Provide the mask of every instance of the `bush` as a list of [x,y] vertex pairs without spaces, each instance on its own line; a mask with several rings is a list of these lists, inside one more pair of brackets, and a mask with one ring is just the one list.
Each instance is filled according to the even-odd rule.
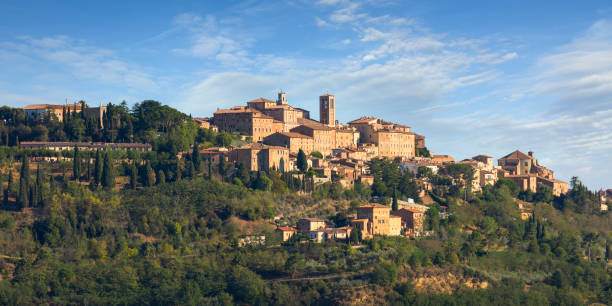
[[374,283],[381,286],[385,286],[394,283],[398,276],[398,269],[396,265],[392,262],[380,262],[375,266],[371,276]]

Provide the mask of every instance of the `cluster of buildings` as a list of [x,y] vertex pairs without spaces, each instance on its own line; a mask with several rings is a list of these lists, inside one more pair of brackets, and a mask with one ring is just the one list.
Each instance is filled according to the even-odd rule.
[[362,239],[369,239],[376,235],[391,236],[398,236],[402,235],[411,236],[420,236],[423,232],[423,224],[425,216],[426,206],[402,201],[398,210],[394,211],[388,206],[376,203],[371,203],[363,205],[357,208],[357,213],[349,217],[350,219],[350,226],[336,227],[322,219],[316,218],[304,218],[299,220],[296,227],[280,227],[276,230],[280,232],[284,242],[292,238],[295,234],[299,233],[308,238],[308,240],[315,242],[320,242],[332,240],[344,241],[350,238],[352,231],[359,231]]
[[44,118],[48,116],[54,116],[58,121],[63,122],[65,114],[80,113],[84,111],[86,116],[96,118],[102,125],[102,118],[106,112],[107,107],[101,105],[97,107],[86,107],[83,109],[82,103],[75,103],[71,104],[62,105],[56,104],[41,104],[29,105],[23,108],[27,117],[31,119],[37,119]]
[[536,192],[537,186],[541,184],[550,187],[555,196],[559,196],[568,192],[568,183],[555,179],[553,171],[543,166],[539,165],[538,161],[534,158],[534,154],[530,151],[527,155],[517,150],[499,159],[498,160],[498,164],[504,172],[504,177],[513,181],[523,190],[529,190],[532,192]]
[[323,158],[309,157],[309,166],[325,177],[331,177],[331,172],[343,178],[343,183],[349,185],[360,179],[367,173],[366,162],[375,157],[410,159],[415,157],[415,148],[425,148],[425,137],[412,132],[410,127],[371,117],[364,117],[341,125],[335,118],[335,95],[326,94],[319,97],[319,121],[311,120],[309,111],[289,105],[285,93],[280,92],[276,101],[261,98],[246,102],[247,106],[238,106],[227,109],[218,109],[212,118],[199,118],[193,119],[201,126],[222,131],[243,133],[252,138],[252,143],[238,148],[233,148],[227,155],[230,161],[243,163],[246,167],[254,171],[273,168],[283,171],[289,171],[295,169],[298,152],[302,150],[306,155],[316,152],[320,152]]
[[[455,162],[451,157],[445,156],[435,156],[431,158],[418,157],[400,162],[400,168],[417,174],[421,167],[429,168],[433,174],[437,174],[440,169],[452,163],[470,165],[474,170],[474,176],[471,183],[471,189],[474,191],[480,191],[485,185],[494,185],[500,177],[504,177],[513,181],[524,191],[529,190],[533,192],[537,192],[537,186],[541,184],[545,185],[551,188],[554,195],[557,196],[567,193],[568,189],[568,183],[555,179],[553,171],[539,164],[532,151],[525,154],[517,150],[503,157],[498,159],[498,164],[494,166],[494,161],[493,157],[485,155],[478,155],[471,158]],[[432,186],[425,179],[418,180],[427,190],[431,190]]]

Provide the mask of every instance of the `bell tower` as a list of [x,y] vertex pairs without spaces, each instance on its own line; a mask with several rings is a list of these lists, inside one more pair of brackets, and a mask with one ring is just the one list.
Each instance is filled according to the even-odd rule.
[[287,105],[288,103],[286,97],[286,93],[282,91],[278,93],[277,105]]
[[319,97],[320,111],[320,123],[330,126],[335,126],[335,95],[326,94]]

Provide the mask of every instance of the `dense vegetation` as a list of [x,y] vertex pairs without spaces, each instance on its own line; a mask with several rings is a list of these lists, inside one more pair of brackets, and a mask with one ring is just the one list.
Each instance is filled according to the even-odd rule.
[[[363,304],[432,305],[569,304],[612,303],[612,279],[607,265],[610,258],[610,214],[599,212],[597,197],[575,178],[567,195],[555,198],[549,188],[539,188],[536,193],[521,192],[514,182],[503,179],[477,193],[469,189],[473,169],[463,165],[446,167],[437,174],[422,168],[415,175],[401,171],[396,162],[378,158],[371,162],[373,186],[358,184],[347,190],[337,181],[314,186],[312,173],[302,161],[296,173],[251,172],[242,165],[201,159],[191,144],[226,145],[233,139],[191,125],[185,116],[166,107],[146,101],[121,114],[131,119],[133,132],[106,137],[107,131],[85,137],[108,140],[125,140],[126,135],[134,135],[134,140],[156,142],[156,151],[147,154],[72,150],[59,153],[68,160],[50,163],[31,158],[49,153],[18,150],[14,145],[0,148],[2,210],[0,214],[0,304],[178,304],[209,305]],[[424,224],[433,234],[425,238],[383,237],[363,241],[354,234],[348,240],[316,244],[299,235],[284,243],[274,230],[277,224],[292,225],[299,217],[318,216],[340,227],[348,224],[348,214],[374,197],[384,204],[395,206],[398,199],[412,198],[419,202],[433,201]],[[237,247],[244,234],[265,234],[265,244]],[[435,186],[433,191],[420,199],[417,184],[424,179]],[[161,152],[170,146],[188,153],[181,159]],[[534,212],[529,218],[521,219],[518,203]],[[17,131],[21,124],[3,126],[10,136]],[[447,206],[449,215],[437,213]],[[65,139],[80,140],[69,133]]]

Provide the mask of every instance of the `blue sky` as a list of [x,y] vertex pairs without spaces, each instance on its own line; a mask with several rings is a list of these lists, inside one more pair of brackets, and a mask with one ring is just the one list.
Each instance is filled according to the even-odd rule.
[[575,174],[592,188],[612,188],[612,6],[609,1],[442,1],[257,1],[108,1],[97,3],[86,1],[23,1],[3,0],[0,9],[0,104],[16,106],[38,103],[59,103],[84,99],[90,104],[127,101],[131,104],[146,99],[155,99],[197,116],[209,116],[218,108],[244,104],[248,100],[259,97],[274,98],[280,89],[286,91],[290,104],[312,110],[313,117],[318,118],[318,95],[329,92],[336,95],[338,120],[345,122],[363,115],[372,115],[412,126],[414,131],[426,135],[428,148],[439,154],[450,154],[459,160],[483,153],[498,158],[517,149],[534,152],[541,163],[553,169],[557,177],[566,181]]

